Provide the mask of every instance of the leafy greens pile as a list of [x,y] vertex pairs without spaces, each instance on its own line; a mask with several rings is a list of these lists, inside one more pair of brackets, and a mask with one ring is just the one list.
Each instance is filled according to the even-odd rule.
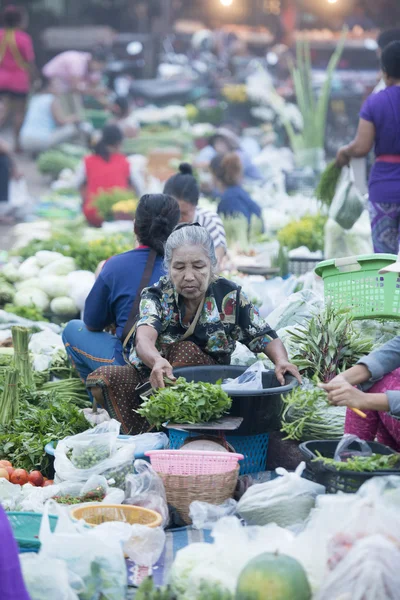
[[316,451],[318,458],[313,459],[313,462],[322,462],[325,466],[332,467],[338,471],[372,472],[374,471],[391,470],[400,471],[400,454],[394,454],[385,455],[377,454],[373,454],[370,456],[354,456],[349,458],[345,461],[339,461],[322,456],[322,454]]
[[329,303],[323,311],[314,315],[305,326],[294,328],[290,335],[290,340],[297,351],[292,361],[299,369],[303,376],[310,378],[316,377],[321,381],[327,383],[337,375],[356,364],[359,359],[368,354],[372,349],[372,340],[360,337],[353,327],[352,317],[345,311],[336,309]]
[[137,412],[148,421],[150,425],[160,428],[164,422],[193,424],[203,422],[207,422],[219,418],[231,408],[232,399],[222,390],[221,386],[203,382],[191,383],[180,377],[172,387],[165,387],[154,392],[141,406]]

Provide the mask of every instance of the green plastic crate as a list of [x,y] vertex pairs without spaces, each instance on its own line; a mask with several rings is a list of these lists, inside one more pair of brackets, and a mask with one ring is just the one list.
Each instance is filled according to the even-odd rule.
[[323,278],[325,299],[330,301],[334,307],[342,309],[349,309],[354,319],[400,319],[400,278],[398,273],[379,274],[380,270],[395,262],[398,257],[390,254],[376,254],[322,261],[315,269],[316,274]]
[[[30,512],[8,512],[7,515],[13,531],[14,536],[17,542],[20,552],[38,552],[40,547],[39,534],[40,526],[42,518],[42,514]],[[58,516],[49,516],[51,530],[54,531],[57,523]]]

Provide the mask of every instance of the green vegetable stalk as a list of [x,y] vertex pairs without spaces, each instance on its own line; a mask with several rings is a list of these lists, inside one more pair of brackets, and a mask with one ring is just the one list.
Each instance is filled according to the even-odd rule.
[[29,388],[35,388],[34,376],[29,353],[29,340],[30,330],[27,328],[19,326],[12,327],[12,333],[14,352],[14,364],[17,370],[19,371],[21,379],[21,384]]
[[214,420],[219,418],[230,409],[232,401],[230,397],[222,390],[221,386],[202,382],[196,383],[188,382],[183,378],[179,378],[173,387],[168,387],[155,391],[141,406],[137,412],[148,421],[150,425],[160,428],[164,421],[192,424]]
[[325,205],[329,207],[331,204],[334,197],[341,173],[341,168],[336,166],[336,161],[332,161],[326,168],[322,174],[319,184],[316,189],[315,194],[316,198]]
[[318,458],[313,459],[313,462],[321,462],[326,466],[331,467],[338,471],[370,472],[386,470],[393,470],[400,471],[400,455],[396,453],[388,455],[374,454],[370,456],[354,456],[349,458],[345,461],[338,461],[331,458],[324,457],[320,452],[316,451]]
[[344,428],[346,407],[329,406],[326,392],[317,387],[318,380],[314,379],[314,385],[305,385],[296,388],[289,394],[282,398],[285,406],[282,418],[281,431],[286,434],[286,439],[301,441],[318,440],[335,440],[343,436]]
[[12,422],[19,415],[19,390],[18,386],[19,380],[19,372],[15,369],[9,368],[6,373],[4,387],[0,400],[0,425],[7,425]]

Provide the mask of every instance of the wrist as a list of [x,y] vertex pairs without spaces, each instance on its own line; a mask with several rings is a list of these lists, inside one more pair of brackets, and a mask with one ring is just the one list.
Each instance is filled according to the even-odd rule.
[[365,409],[368,410],[382,411],[386,412],[390,411],[390,408],[388,396],[385,394],[375,394],[365,393]]

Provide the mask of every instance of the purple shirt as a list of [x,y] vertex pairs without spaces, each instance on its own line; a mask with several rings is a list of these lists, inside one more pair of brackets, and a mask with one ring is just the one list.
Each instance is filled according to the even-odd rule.
[[[361,110],[360,117],[374,124],[376,133],[375,138],[375,153],[377,157],[384,155],[400,155],[400,86],[391,86],[380,92],[368,97]],[[376,162],[372,169],[369,184],[369,197],[372,202],[383,203],[400,203],[400,163],[394,163]]]
[[18,548],[12,532],[11,527],[5,512],[0,505],[0,596],[1,600],[31,600],[25,587],[21,571],[18,554]]

